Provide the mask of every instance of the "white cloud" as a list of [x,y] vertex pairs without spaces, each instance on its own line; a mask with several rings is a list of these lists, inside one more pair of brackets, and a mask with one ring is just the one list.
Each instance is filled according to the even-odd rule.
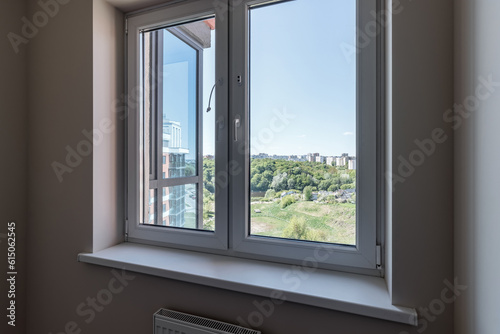
[[298,138],[305,138],[306,136],[304,133],[303,135],[299,135]]
[[343,135],[347,136],[354,135],[354,133],[352,132],[344,132]]

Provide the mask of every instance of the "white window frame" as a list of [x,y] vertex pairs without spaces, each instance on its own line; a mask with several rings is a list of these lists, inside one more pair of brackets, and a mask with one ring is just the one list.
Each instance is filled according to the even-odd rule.
[[[157,9],[127,16],[127,88],[129,93],[133,98],[129,100],[128,107],[127,142],[127,183],[127,207],[126,240],[133,242],[172,246],[188,249],[227,249],[228,239],[227,209],[223,203],[227,196],[227,187],[216,186],[215,192],[217,197],[221,199],[215,204],[216,217],[215,232],[143,225],[140,220],[140,214],[142,186],[140,173],[141,167],[141,115],[143,111],[142,84],[140,62],[140,32],[181,24],[206,17],[216,16],[216,41],[224,41],[228,39],[228,22],[221,19],[216,15],[216,10],[212,2],[198,0],[185,3],[180,3]],[[216,118],[227,119],[227,89],[223,89],[224,83],[228,81],[227,57],[228,57],[227,43],[216,43],[216,78],[221,88],[215,91],[217,103]],[[216,173],[224,174],[226,169],[227,153],[227,142],[223,140],[218,140],[215,145],[216,153]],[[226,129],[220,129],[218,135],[222,138],[227,137]],[[200,120],[202,111],[198,109],[198,127],[202,126]],[[198,150],[201,150],[201,139],[198,132]],[[198,165],[203,163],[198,158]],[[172,179],[172,187],[176,179]]]
[[[245,172],[234,178],[230,190],[230,219],[233,223],[234,232],[232,236],[233,249],[238,253],[255,255],[260,258],[269,258],[270,253],[274,259],[284,259],[294,262],[309,259],[320,260],[320,267],[338,269],[345,267],[355,267],[376,274],[379,268],[377,252],[377,154],[378,150],[377,129],[377,44],[375,40],[359,50],[357,57],[357,179],[356,246],[349,246],[330,244],[320,244],[290,240],[269,238],[250,235],[249,208],[250,185],[249,122],[249,13],[250,7],[259,4],[269,4],[277,1],[248,0],[234,9],[231,30],[232,42],[231,55],[232,63],[231,71],[232,79],[230,96],[232,102],[230,108],[232,121],[238,119],[240,127],[236,133],[233,127],[231,137],[236,136],[237,141],[231,140],[231,159],[244,168]],[[374,21],[369,12],[377,10],[377,0],[357,0],[357,25],[362,32],[367,22]],[[241,85],[235,79],[238,75],[243,77]],[[231,195],[244,192],[244,196]]]
[[[215,233],[208,233],[203,231],[145,226],[139,223],[140,187],[139,173],[140,149],[139,131],[141,102],[129,105],[128,140],[128,202],[126,232],[127,241],[157,245],[286,263],[301,264],[311,259],[321,268],[339,270],[379,276],[383,275],[381,264],[382,235],[380,225],[383,193],[382,166],[383,131],[381,117],[381,56],[380,33],[369,43],[358,49],[357,63],[357,203],[356,246],[350,246],[250,236],[249,213],[250,181],[248,84],[249,8],[256,5],[273,3],[288,0],[238,0],[236,6],[229,7],[227,0],[210,1],[194,0],[175,4],[127,17],[128,35],[127,55],[128,59],[128,92],[135,92],[140,80],[138,36],[140,31],[181,23],[204,16],[216,15],[216,44],[217,50],[216,69],[217,87],[215,91],[217,103],[216,114],[217,124],[222,126],[217,130],[219,139],[216,143],[216,174],[225,175],[229,180],[228,184],[215,183],[216,191],[216,212]],[[366,24],[374,20],[371,11],[380,11],[382,0],[357,0],[357,31],[363,31]],[[235,168],[244,172],[231,173]],[[223,8],[223,15],[218,15]],[[235,125],[239,121],[237,131]]]

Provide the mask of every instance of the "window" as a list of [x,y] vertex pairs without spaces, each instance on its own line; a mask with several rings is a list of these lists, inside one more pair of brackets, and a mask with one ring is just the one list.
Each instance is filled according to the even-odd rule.
[[200,0],[171,5],[128,17],[128,90],[140,92],[138,100],[129,105],[128,134],[128,212],[127,235],[129,241],[155,244],[288,263],[298,263],[310,258],[318,259],[322,268],[353,271],[376,275],[381,274],[377,224],[379,220],[381,137],[378,80],[379,39],[375,33],[367,41],[356,27],[367,27],[377,9],[378,0],[354,1],[347,0],[237,1],[230,6],[226,0],[208,2]]

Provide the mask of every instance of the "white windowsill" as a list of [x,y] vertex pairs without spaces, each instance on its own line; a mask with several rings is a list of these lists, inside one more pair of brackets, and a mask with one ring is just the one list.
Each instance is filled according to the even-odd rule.
[[[268,297],[275,291],[283,292],[287,301],[299,303],[407,324],[416,326],[418,319],[415,309],[392,305],[385,281],[381,278],[323,270],[309,271],[306,279],[290,273],[292,266],[281,264],[166,248],[130,243],[123,243],[95,253],[82,253],[78,255],[78,261],[93,264],[116,268],[172,279]],[[287,272],[289,280],[283,280]]]

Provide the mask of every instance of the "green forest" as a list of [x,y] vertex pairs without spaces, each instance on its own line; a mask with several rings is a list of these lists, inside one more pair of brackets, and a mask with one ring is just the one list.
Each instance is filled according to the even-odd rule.
[[[316,191],[335,191],[341,189],[355,189],[356,170],[347,170],[346,166],[340,167],[330,166],[324,163],[315,162],[295,161],[264,159],[252,159],[250,171],[251,189],[252,192],[265,192],[270,189],[275,191],[294,190],[303,191],[305,187],[310,186]],[[208,159],[204,159],[203,163],[204,179],[205,188],[212,193],[214,192],[215,172],[215,164],[214,160]]]
[[[356,170],[347,170],[346,166],[331,166],[324,163],[267,159],[252,159],[250,169],[251,206],[250,210],[251,218],[251,234],[273,237],[346,244],[355,244],[355,228],[356,196],[352,189],[356,189]],[[203,163],[204,179],[204,203],[203,212],[206,229],[213,230],[215,178],[215,161],[210,159],[204,159]]]

